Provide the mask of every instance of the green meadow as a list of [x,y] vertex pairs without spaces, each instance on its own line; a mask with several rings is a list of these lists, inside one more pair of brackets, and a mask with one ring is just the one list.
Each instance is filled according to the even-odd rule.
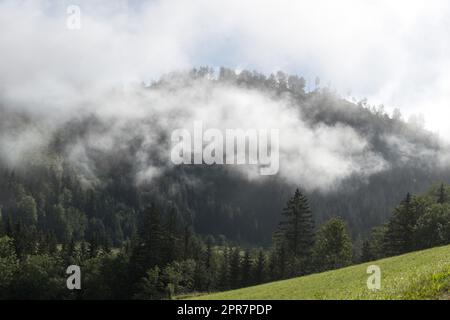
[[[379,260],[331,271],[285,280],[268,283],[261,285],[223,292],[187,297],[189,299],[215,299],[219,300],[236,299],[445,299],[450,296],[447,291],[450,287],[450,246],[443,246]],[[366,272],[369,265],[376,265],[380,267],[381,273],[381,288],[377,290],[368,290],[367,281],[371,274]]]

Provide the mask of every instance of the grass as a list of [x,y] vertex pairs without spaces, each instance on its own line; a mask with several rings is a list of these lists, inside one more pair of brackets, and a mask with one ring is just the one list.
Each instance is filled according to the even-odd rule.
[[[238,299],[445,299],[450,297],[448,290],[450,286],[450,246],[443,246],[384,259],[331,271],[285,280],[224,292],[194,296],[185,298],[202,300],[213,299],[219,300]],[[367,288],[367,280],[370,275],[366,272],[369,265],[378,265],[381,270],[381,289],[373,292]]]

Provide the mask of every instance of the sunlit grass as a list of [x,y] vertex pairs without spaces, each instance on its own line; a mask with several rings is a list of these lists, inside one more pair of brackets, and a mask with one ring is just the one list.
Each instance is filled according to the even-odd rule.
[[[447,290],[450,286],[450,246],[444,246],[380,260],[322,273],[280,281],[265,284],[236,290],[192,297],[189,299],[314,299],[439,299],[447,296]],[[366,272],[369,265],[378,265],[381,270],[381,289],[373,292],[367,288],[367,280],[370,275]]]

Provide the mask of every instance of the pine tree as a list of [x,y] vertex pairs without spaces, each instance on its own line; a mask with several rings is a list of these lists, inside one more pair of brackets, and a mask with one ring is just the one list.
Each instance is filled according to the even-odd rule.
[[198,260],[200,261],[195,261],[195,266],[193,278],[193,285],[192,290],[203,291],[208,291],[211,287],[212,283],[211,278],[211,270],[208,270],[203,260]]
[[386,232],[386,225],[383,226],[375,227],[371,230],[370,237],[363,242],[361,253],[361,261],[364,262],[381,259],[386,256],[386,252],[384,250],[384,243]]
[[15,275],[17,275],[19,270],[19,262],[17,258],[13,242],[13,240],[7,236],[3,236],[5,237],[0,237],[0,260],[1,264],[0,273],[0,299],[8,299],[8,295],[11,288],[10,284],[15,280]]
[[14,244],[17,256],[21,259],[25,257],[27,254],[31,253],[29,239],[28,240],[28,235],[20,219],[16,224],[14,229],[12,238],[14,239]]
[[37,223],[37,207],[35,199],[32,196],[28,195],[22,195],[19,200],[17,204],[18,212],[19,217],[24,225],[27,226],[33,225]]
[[80,246],[80,257],[82,261],[86,260],[87,259],[89,255],[89,251],[88,246],[85,240],[82,240]]
[[89,258],[94,258],[97,256],[99,248],[98,238],[97,235],[94,234],[88,242],[88,248]]
[[229,264],[230,266],[229,260],[230,262],[230,251],[227,246],[223,249],[223,253],[221,262],[219,270],[219,288],[223,290],[228,289],[229,289],[229,285],[230,281],[229,282],[230,271]]
[[165,258],[164,256],[165,263],[169,263],[173,261],[178,259],[180,255],[180,236],[179,238],[180,231],[178,227],[177,214],[176,209],[172,208],[169,213],[166,221],[164,227],[164,250]]
[[153,204],[146,208],[142,213],[142,220],[138,232],[138,236],[130,258],[130,263],[132,272],[133,282],[139,279],[151,268],[155,266],[160,266],[161,264],[163,253],[163,243],[164,237],[161,222],[161,218],[159,210]]
[[259,250],[257,258],[255,265],[254,278],[254,280],[256,284],[263,283],[265,280],[265,256],[263,250]]
[[242,260],[241,270],[242,274],[242,286],[249,286],[251,283],[251,274],[253,266],[251,255],[249,251],[250,250],[246,250],[244,256]]
[[5,227],[5,232],[7,236],[11,238],[13,235],[13,229],[10,215],[7,215],[6,220]]
[[42,232],[38,232],[38,238],[39,240],[37,246],[37,253],[40,254],[44,254],[49,253],[48,248],[49,248],[47,235]]
[[395,210],[393,215],[388,223],[385,240],[386,252],[390,255],[396,255],[408,252],[414,249],[413,236],[414,227],[416,220],[415,214],[413,209],[412,198],[410,194],[408,193],[400,205]]
[[212,241],[211,237],[209,237],[206,239],[206,243],[205,260],[205,265],[208,270],[211,268],[212,264],[212,258],[213,252],[212,245]]
[[239,248],[234,248],[233,250],[232,248],[229,264],[229,276],[230,286],[231,288],[235,288],[239,287],[240,282],[241,278],[241,269],[240,271],[241,261],[240,252]]
[[74,263],[76,255],[76,245],[74,239],[72,238],[71,240],[65,243],[63,243],[62,247],[61,256],[65,263],[69,265]]
[[[286,218],[280,222],[278,230],[275,236],[275,240],[284,250],[286,249],[290,252],[284,252],[292,258],[300,260],[300,267],[304,270],[300,270],[300,273],[307,273],[311,271],[312,255],[312,250],[314,243],[314,222],[307,198],[297,189],[293,197],[288,202],[286,207],[281,214]],[[287,248],[284,248],[283,242],[287,244]]]
[[112,246],[111,244],[112,242],[110,238],[108,237],[104,237],[103,241],[102,242],[102,246],[103,252],[107,254],[111,253],[111,246]]
[[189,225],[186,225],[184,229],[183,240],[183,256],[185,260],[190,258],[192,255],[192,253],[190,249],[192,233],[190,228]]
[[375,259],[371,249],[370,242],[369,240],[364,240],[366,241],[363,241],[361,252],[361,262],[366,262],[371,261]]
[[443,183],[440,186],[439,191],[438,198],[437,202],[440,204],[444,204],[446,201],[446,196],[445,187]]
[[1,207],[0,209],[0,237],[1,237],[6,234],[4,225],[3,221],[3,217]]
[[274,248],[270,252],[269,258],[268,269],[268,276],[271,281],[277,280],[279,278],[277,270],[278,261],[277,260],[277,254]]
[[272,280],[284,279],[286,276],[288,267],[288,258],[286,250],[286,246],[284,242],[283,242],[279,244],[276,244],[274,249],[273,250],[273,256],[271,256],[271,263],[274,263],[274,265],[271,265],[272,270],[271,271],[272,276]]
[[58,244],[55,233],[52,231],[46,235],[48,247],[48,252],[51,254],[55,254],[58,250],[57,244],[58,246]]

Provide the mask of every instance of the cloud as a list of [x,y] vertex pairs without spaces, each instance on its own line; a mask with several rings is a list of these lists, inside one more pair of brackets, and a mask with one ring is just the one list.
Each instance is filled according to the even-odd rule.
[[[34,125],[30,127],[24,126],[15,140],[6,135],[0,139],[0,148],[15,151],[7,154],[26,156],[24,151],[36,145],[46,146],[58,130],[63,130],[66,136],[65,153],[67,158],[86,181],[94,182],[98,181],[98,174],[117,160],[123,159],[131,163],[136,183],[140,184],[150,182],[173,166],[170,157],[172,146],[169,139],[174,130],[182,128],[192,132],[195,122],[202,121],[205,131],[209,128],[219,129],[225,136],[226,129],[261,130],[279,129],[280,135],[279,140],[280,168],[277,177],[290,184],[299,185],[310,190],[320,189],[325,191],[338,186],[341,181],[353,175],[365,177],[385,169],[387,165],[382,157],[374,152],[366,139],[349,126],[339,125],[330,126],[324,124],[313,126],[307,123],[299,112],[298,106],[286,98],[270,95],[259,90],[241,88],[234,85],[219,84],[213,81],[202,79],[193,82],[166,87],[147,89],[138,86],[128,90],[117,90],[98,100],[105,106],[79,115],[84,120],[73,126],[61,119],[58,126],[52,120],[43,118],[34,120]],[[256,182],[264,180],[258,173],[258,167],[249,165],[227,166],[230,170],[237,170],[245,177]],[[45,134],[36,135],[34,126],[49,128]],[[15,161],[16,157],[9,160],[9,164],[22,165]],[[84,128],[71,133],[71,127]],[[19,147],[13,146],[20,139]],[[94,119],[90,124],[86,119]]]
[[[288,142],[284,148],[285,174],[314,187],[327,185],[354,172],[370,173],[384,168],[383,160],[370,152],[367,142],[349,127],[308,127],[298,115],[292,116],[287,101],[274,101],[260,93],[242,92],[235,88],[214,89],[212,93],[201,88],[186,90],[175,96],[162,92],[142,94],[134,91],[133,83],[152,80],[169,71],[201,65],[217,66],[224,64],[234,68],[247,68],[270,72],[280,69],[305,75],[310,82],[317,75],[342,91],[352,88],[354,96],[368,96],[371,101],[401,108],[404,114],[424,112],[430,128],[440,131],[443,136],[450,137],[450,130],[447,124],[450,76],[447,71],[450,64],[449,26],[450,4],[446,1],[359,1],[355,0],[329,1],[250,0],[246,1],[173,0],[157,1],[78,1],[81,11],[81,30],[69,30],[66,26],[68,0],[55,4],[42,0],[0,1],[0,95],[3,106],[29,112],[44,118],[49,126],[92,112],[105,121],[109,119],[111,133],[93,132],[87,144],[93,149],[127,148],[124,137],[141,136],[146,146],[158,146],[152,125],[167,129],[171,126],[188,124],[193,119],[205,118],[215,127],[249,127],[268,126],[285,128],[283,140]],[[146,152],[139,154],[140,179],[148,174],[154,177],[157,171],[147,167],[149,160]],[[85,140],[73,152],[73,158],[85,159]],[[149,116],[158,117],[158,122],[142,123],[141,118]],[[127,128],[131,122],[143,124],[130,132]],[[335,145],[347,144],[345,151],[338,150]],[[37,135],[30,134],[20,141],[30,140]],[[307,157],[303,150],[310,151]]]
[[2,55],[0,62],[1,91],[5,97],[25,102],[29,99],[60,108],[68,95],[81,101],[92,94],[92,88],[105,88],[112,83],[118,84],[155,78],[165,72],[194,65],[216,65],[225,64],[237,68],[254,68],[268,73],[280,69],[305,74],[310,81],[317,75],[346,93],[350,88],[356,96],[368,96],[371,101],[401,108],[404,113],[426,113],[430,128],[440,131],[446,135],[450,132],[441,114],[448,116],[449,76],[446,71],[450,65],[450,4],[445,0],[381,1],[301,1],[279,0],[215,1],[199,0],[189,1],[80,1],[82,29],[70,31],[66,27],[68,1],[52,4],[43,0],[13,1],[7,0],[0,3],[0,48]]

